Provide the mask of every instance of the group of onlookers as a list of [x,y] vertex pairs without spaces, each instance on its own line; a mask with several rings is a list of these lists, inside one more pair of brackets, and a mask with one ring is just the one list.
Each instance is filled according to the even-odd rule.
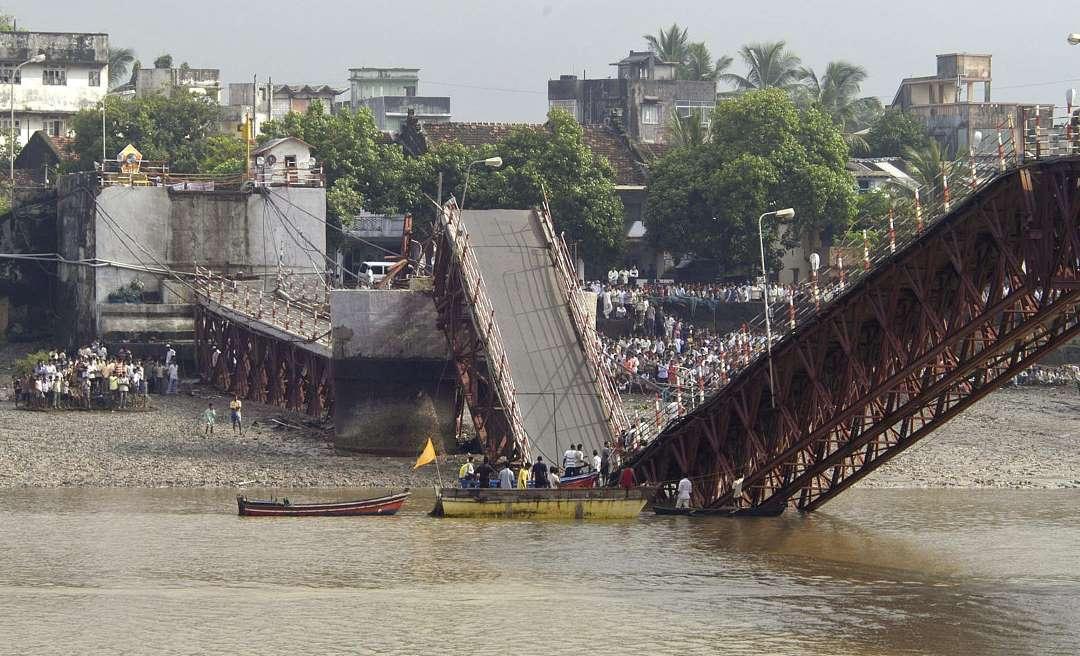
[[459,485],[463,488],[485,488],[494,487],[502,489],[559,488],[566,479],[595,475],[595,485],[600,486],[619,484],[629,488],[635,485],[633,470],[623,469],[629,471],[629,479],[624,471],[618,471],[618,455],[612,444],[605,442],[601,450],[594,449],[590,456],[585,452],[582,444],[570,444],[562,456],[561,465],[545,461],[542,455],[538,455],[535,462],[524,459],[512,459],[500,458],[493,467],[485,455],[479,465],[474,464],[474,457],[470,454],[458,470]]
[[140,409],[146,407],[149,394],[177,394],[179,371],[176,351],[167,344],[162,358],[157,360],[142,360],[134,358],[130,351],[122,348],[111,354],[104,343],[96,342],[70,353],[60,350],[50,350],[32,364],[33,370],[26,375],[13,377],[13,390],[16,407],[22,406],[28,409]]

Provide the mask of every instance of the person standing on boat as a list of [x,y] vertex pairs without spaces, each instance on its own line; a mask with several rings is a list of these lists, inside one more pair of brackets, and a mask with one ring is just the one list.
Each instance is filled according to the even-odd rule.
[[577,467],[575,474],[580,474],[585,473],[587,467],[587,463],[585,455],[583,451],[583,444],[579,443],[576,447],[575,452],[575,459]]
[[572,476],[576,474],[577,470],[577,450],[573,444],[570,444],[568,449],[564,452],[563,461],[563,467],[566,476]]
[[549,487],[548,468],[546,464],[545,464],[542,456],[537,456],[537,461],[532,467],[531,472],[534,485],[535,488],[545,488]]
[[558,474],[559,470],[557,467],[552,466],[548,472],[548,487],[556,490],[559,486],[561,480]]
[[498,471],[499,487],[501,489],[514,489],[516,485],[516,478],[505,459],[502,462],[502,468]]
[[620,473],[619,482],[620,487],[628,490],[634,488],[637,484],[636,477],[633,469],[628,466],[624,466]]
[[692,484],[688,477],[685,476],[678,482],[676,508],[690,508],[690,502],[692,490]]
[[605,441],[601,452],[599,469],[600,471],[600,485],[604,486],[608,485],[611,472],[611,456],[612,454],[610,442]]
[[599,472],[601,463],[601,457],[598,453],[598,451],[594,449],[592,453],[592,472]]
[[476,468],[475,472],[478,486],[482,489],[490,488],[490,481],[494,473],[493,469],[489,463],[489,458],[485,455],[481,464]]
[[473,482],[475,478],[475,472],[472,455],[468,455],[466,462],[461,465],[459,469],[459,481],[461,488],[468,488],[473,486]]
[[522,464],[517,473],[517,487],[520,489],[527,489],[529,478],[531,471],[531,463],[526,459]]

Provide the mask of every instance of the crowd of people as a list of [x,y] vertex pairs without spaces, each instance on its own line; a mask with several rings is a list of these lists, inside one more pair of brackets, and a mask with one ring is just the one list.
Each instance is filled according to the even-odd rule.
[[605,442],[601,450],[594,449],[589,456],[580,444],[570,444],[562,456],[561,464],[546,462],[542,455],[538,455],[535,461],[500,458],[493,466],[485,455],[478,466],[470,454],[458,471],[459,485],[463,488],[527,489],[531,488],[552,489],[559,488],[565,480],[596,475],[596,486],[617,485],[628,488],[636,486],[633,470],[626,467],[619,469],[617,452],[609,442]]
[[32,363],[32,370],[26,375],[12,377],[15,406],[38,410],[53,409],[103,409],[120,410],[145,408],[150,394],[176,394],[179,377],[178,363],[175,350],[167,344],[161,359],[136,359],[130,351],[122,348],[111,354],[104,343],[96,342],[70,353],[61,349],[49,351]]

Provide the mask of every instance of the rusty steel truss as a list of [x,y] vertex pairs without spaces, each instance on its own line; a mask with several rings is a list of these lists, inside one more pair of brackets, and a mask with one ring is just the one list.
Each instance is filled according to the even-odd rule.
[[267,327],[261,331],[226,308],[198,302],[195,306],[196,361],[201,377],[221,389],[242,398],[321,418],[331,413],[334,396],[331,360],[324,347]]
[[772,348],[776,396],[771,396],[768,363],[762,357],[698,409],[671,426],[632,460],[639,477],[659,484],[691,476],[697,505],[764,511],[789,503],[806,512],[816,509],[1080,332],[1080,160],[1073,158],[1026,165],[989,184],[852,287]]

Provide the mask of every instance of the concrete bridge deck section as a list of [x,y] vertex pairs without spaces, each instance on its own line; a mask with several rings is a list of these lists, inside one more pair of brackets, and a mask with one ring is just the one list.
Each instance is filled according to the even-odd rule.
[[609,431],[605,419],[606,414],[587,357],[575,331],[538,219],[531,210],[467,210],[462,212],[462,220],[469,234],[469,244],[479,264],[505,347],[520,413],[534,451],[561,464],[561,455],[570,443],[582,443],[587,453],[600,448]]

